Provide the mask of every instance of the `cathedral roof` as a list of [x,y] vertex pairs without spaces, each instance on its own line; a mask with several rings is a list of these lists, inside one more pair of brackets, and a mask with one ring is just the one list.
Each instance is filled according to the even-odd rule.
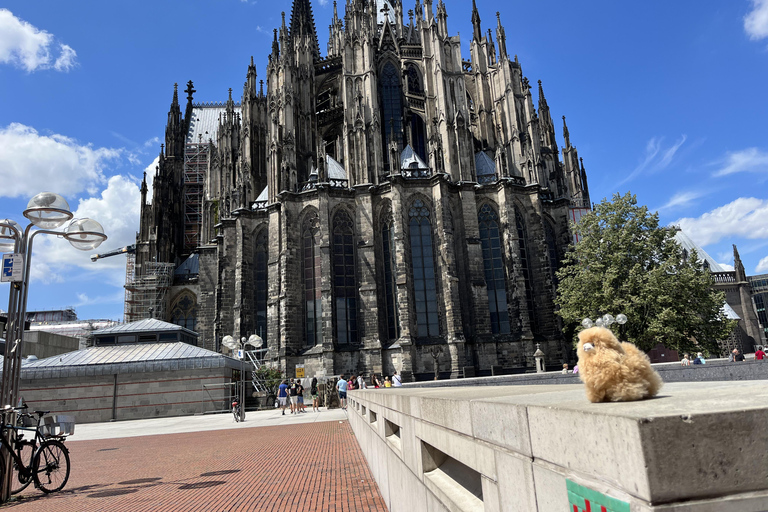
[[329,155],[326,154],[326,163],[328,171],[328,179],[347,179],[346,171],[343,166]]
[[475,159],[477,174],[477,176],[483,176],[492,175],[496,174],[495,162],[483,151],[475,153]]
[[675,235],[675,240],[686,250],[689,255],[695,249],[699,259],[704,260],[708,263],[711,272],[726,272],[727,270],[718,263],[690,238],[682,230],[678,230]]
[[216,142],[220,115],[226,113],[226,105],[221,103],[214,103],[209,106],[199,105],[193,107],[186,142],[193,143],[201,141],[205,143],[210,140]]
[[740,318],[739,316],[727,302],[725,302],[722,308],[722,310],[725,314],[726,317],[731,320],[739,320]]
[[401,168],[404,169],[412,168],[419,169],[428,169],[429,167],[419,156],[412,148],[409,143],[405,148],[401,154]]
[[258,202],[267,201],[269,195],[268,186],[266,186],[261,192],[257,198],[256,197],[256,202]]

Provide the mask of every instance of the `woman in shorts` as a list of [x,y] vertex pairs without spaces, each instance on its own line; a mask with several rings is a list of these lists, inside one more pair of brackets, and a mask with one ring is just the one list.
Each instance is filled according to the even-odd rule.
[[319,401],[318,382],[317,378],[315,376],[311,383],[311,393],[313,404],[313,412],[319,412],[318,401]]

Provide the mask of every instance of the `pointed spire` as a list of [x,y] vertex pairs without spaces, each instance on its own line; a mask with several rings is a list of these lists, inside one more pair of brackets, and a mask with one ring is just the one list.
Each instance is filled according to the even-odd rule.
[[177,107],[179,106],[178,95],[178,83],[174,83],[174,90],[172,104],[172,109],[174,105],[175,106]]
[[188,103],[192,103],[193,99],[193,94],[198,91],[194,89],[192,80],[188,80],[187,87],[184,92],[187,93],[187,99]]
[[543,89],[542,82],[541,80],[538,80],[538,85],[539,103],[539,107],[540,111],[543,108],[548,108],[548,107],[544,93]]
[[[500,18],[500,14],[497,10],[496,14],[497,20],[497,40],[499,48],[499,58],[503,63],[507,58],[506,40],[505,31],[501,23]],[[515,57],[515,61],[517,64],[517,54]]]
[[563,120],[563,131],[564,143],[566,148],[570,148],[571,146],[568,127],[567,126],[566,122],[566,118],[563,114],[562,118]]
[[475,0],[472,0],[472,15],[471,19],[473,26],[473,40],[480,42],[482,32],[481,27],[481,22],[477,8]]
[[741,282],[746,281],[746,275],[745,268],[740,258],[739,253],[735,244],[733,244],[734,262],[734,268],[737,282]]
[[320,54],[319,45],[311,5],[309,0],[293,0],[290,27],[290,33],[294,43],[294,47],[298,46],[297,42],[299,38],[308,37],[310,38],[312,52],[315,58],[319,58]]
[[232,88],[229,88],[228,92],[229,92],[228,100],[227,101],[226,106],[227,120],[233,120],[234,118],[234,113],[235,105],[232,96]]
[[272,45],[272,51],[271,58],[275,58],[276,59],[279,55],[279,47],[278,40],[277,29],[273,29],[274,35],[274,37]]
[[246,84],[244,89],[251,92],[255,94],[256,90],[256,84],[257,72],[255,67],[254,62],[253,56],[250,57],[250,63],[248,67]]

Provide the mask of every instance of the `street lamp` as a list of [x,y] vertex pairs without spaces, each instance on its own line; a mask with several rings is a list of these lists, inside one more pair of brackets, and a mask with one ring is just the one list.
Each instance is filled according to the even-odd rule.
[[241,364],[239,392],[240,398],[240,421],[245,421],[245,393],[244,364],[243,359],[244,353],[244,346],[247,339],[243,337],[241,342],[232,336],[227,335],[222,338],[222,345],[223,345],[233,352],[243,349],[243,351],[237,354]]
[[[6,341],[2,380],[0,384],[0,405],[16,405],[18,398],[21,363],[22,359],[24,330],[30,276],[32,251],[34,239],[38,234],[47,234],[65,238],[74,247],[81,250],[90,250],[99,246],[107,238],[100,223],[88,218],[70,220],[74,217],[66,200],[58,194],[43,191],[29,201],[23,215],[31,222],[24,229],[15,221],[8,219],[0,219],[0,251],[13,253],[3,255],[2,281],[10,281],[9,303],[6,327]],[[1,501],[7,501],[10,489],[9,478],[13,472],[8,470],[2,486]],[[5,468],[11,468],[9,454],[5,454]],[[64,230],[60,231],[55,230],[71,220]]]

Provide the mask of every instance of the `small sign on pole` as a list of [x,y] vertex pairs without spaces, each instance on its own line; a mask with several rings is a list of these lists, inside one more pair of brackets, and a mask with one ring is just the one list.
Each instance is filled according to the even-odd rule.
[[295,370],[296,378],[304,378],[305,376],[305,371],[304,364],[297,364]]
[[23,254],[4,254],[2,258],[2,272],[0,275],[0,282],[18,282],[22,281],[24,262]]

